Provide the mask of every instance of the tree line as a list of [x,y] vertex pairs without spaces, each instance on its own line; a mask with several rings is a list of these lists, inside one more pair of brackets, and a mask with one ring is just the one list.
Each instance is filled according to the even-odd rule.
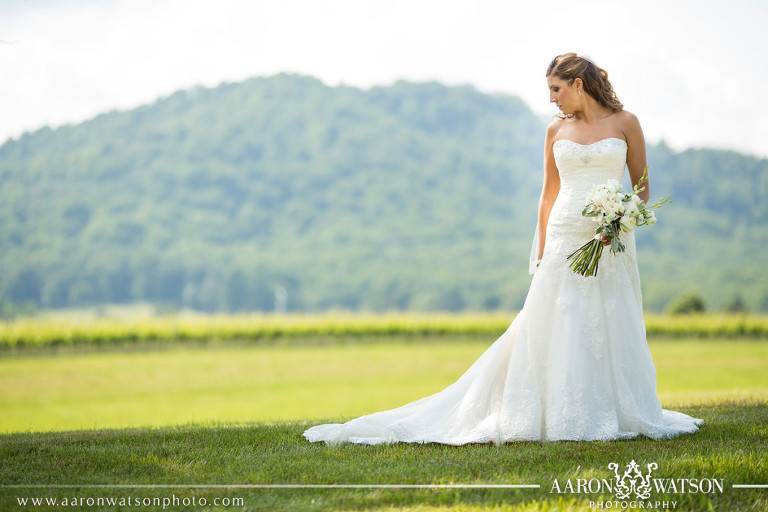
[[[183,90],[131,111],[105,113],[81,124],[27,133],[0,146],[0,187],[4,212],[0,219],[0,290],[7,302],[45,308],[142,301],[209,311],[292,310],[464,310],[520,309],[531,281],[526,270],[542,176],[543,133],[548,120],[535,116],[523,101],[511,95],[484,94],[469,86],[401,82],[366,90],[345,86],[329,87],[313,77],[282,74],[206,88]],[[693,148],[677,153],[661,142],[647,146],[653,196],[673,194],[673,202],[659,211],[659,224],[636,232],[645,308],[661,312],[687,291],[698,293],[711,309],[726,309],[737,294],[746,310],[768,310],[768,279],[759,262],[768,244],[766,188],[768,160],[721,149]]]

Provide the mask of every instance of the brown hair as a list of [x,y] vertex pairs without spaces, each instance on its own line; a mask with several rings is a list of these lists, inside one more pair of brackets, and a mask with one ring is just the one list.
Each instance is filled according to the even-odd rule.
[[591,60],[579,56],[575,53],[566,53],[555,57],[550,63],[546,73],[547,78],[552,74],[565,81],[570,87],[576,78],[582,78],[584,90],[601,105],[615,111],[623,110],[623,105],[618,99],[608,78],[608,72],[594,64]]

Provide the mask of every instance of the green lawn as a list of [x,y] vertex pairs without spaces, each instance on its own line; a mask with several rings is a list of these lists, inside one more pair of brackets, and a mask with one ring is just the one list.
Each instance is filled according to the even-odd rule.
[[[657,441],[516,443],[454,447],[439,445],[330,446],[309,443],[300,435],[309,425],[327,421],[342,421],[358,415],[397,406],[440,390],[457,379],[492,342],[485,337],[429,337],[418,343],[390,337],[356,339],[355,343],[316,343],[272,345],[170,346],[164,349],[50,354],[36,351],[0,360],[0,485],[157,484],[173,486],[165,488],[0,487],[0,510],[22,510],[16,499],[27,497],[84,498],[206,498],[209,508],[190,507],[186,510],[405,510],[410,512],[476,510],[583,510],[600,495],[559,495],[550,492],[554,478],[610,478],[609,463],[658,463],[654,476],[669,478],[722,478],[726,486],[722,494],[654,494],[653,500],[677,501],[677,510],[768,510],[768,489],[734,489],[733,484],[768,484],[768,343],[760,340],[653,339],[650,345],[658,373],[658,391],[662,404],[706,420],[698,434]],[[235,488],[180,487],[199,484],[451,484],[536,484],[539,489]],[[213,498],[244,498],[244,508],[210,507]],[[77,509],[133,510],[138,507],[83,507]]]
[[[653,476],[664,478],[723,478],[723,492],[714,494],[652,494],[651,501],[676,501],[676,510],[767,510],[768,489],[734,489],[733,484],[768,483],[768,403],[740,402],[681,408],[684,412],[706,420],[699,433],[666,440],[641,439],[611,442],[508,443],[501,446],[472,444],[458,447],[434,444],[352,445],[327,446],[321,443],[308,443],[300,436],[308,422],[238,425],[180,425],[169,428],[9,434],[0,435],[0,481],[4,484],[163,484],[169,488],[84,488],[80,487],[0,488],[0,510],[19,510],[18,497],[85,498],[204,498],[212,505],[214,498],[243,499],[243,508],[209,507],[204,510],[320,511],[327,510],[403,510],[407,511],[520,510],[586,510],[589,500],[600,500],[600,495],[559,495],[551,492],[554,479],[610,478],[609,462],[618,462],[623,467],[631,461],[659,464]],[[517,484],[540,485],[538,489],[444,489],[330,488],[188,488],[181,485],[200,484]],[[140,510],[162,510],[158,507],[141,507]],[[199,507],[166,509],[203,510]]]
[[[398,406],[440,390],[455,381],[490,344],[486,339],[437,338],[419,343],[387,338],[371,338],[353,343],[188,348],[182,346],[161,350],[92,352],[0,358],[0,432],[63,430],[168,425],[183,422],[244,422],[307,419],[362,414]],[[658,392],[663,405],[710,403],[714,400],[768,397],[768,343],[757,341],[669,340],[650,343],[658,374]]]

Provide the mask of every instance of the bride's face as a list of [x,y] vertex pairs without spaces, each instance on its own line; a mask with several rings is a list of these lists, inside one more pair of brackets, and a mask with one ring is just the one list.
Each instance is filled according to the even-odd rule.
[[569,114],[574,112],[579,104],[579,96],[576,87],[576,82],[570,86],[563,80],[557,77],[554,74],[547,77],[550,94],[550,102],[556,104],[563,114]]

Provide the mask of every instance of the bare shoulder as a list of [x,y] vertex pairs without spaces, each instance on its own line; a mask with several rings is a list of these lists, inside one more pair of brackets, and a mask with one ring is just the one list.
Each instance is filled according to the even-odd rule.
[[628,138],[634,135],[642,134],[642,131],[639,120],[635,114],[626,110],[622,110],[616,113],[618,123],[624,133]]
[[638,119],[636,115],[627,111],[618,112],[618,124],[625,137],[628,149],[627,156],[627,163],[630,173],[633,179],[638,179],[640,174],[647,164],[645,141],[644,135]]
[[625,109],[616,112],[617,117],[623,122],[639,122],[637,116],[633,113]]
[[546,139],[551,142],[555,137],[563,125],[565,121],[561,118],[556,118],[548,125],[546,133]]

